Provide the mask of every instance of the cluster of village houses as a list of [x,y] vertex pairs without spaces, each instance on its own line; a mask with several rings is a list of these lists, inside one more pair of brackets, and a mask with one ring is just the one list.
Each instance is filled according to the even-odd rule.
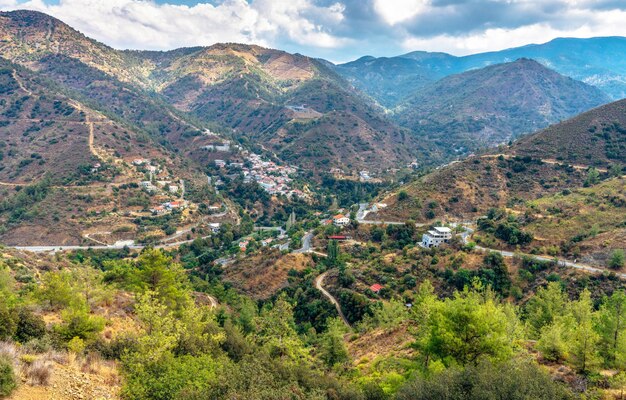
[[[159,180],[158,175],[162,172],[158,167],[151,164],[151,160],[145,159],[134,159],[131,164],[148,172],[149,174],[149,180],[142,181],[139,183],[141,188],[152,194],[157,193],[167,194],[176,196],[180,194],[184,186],[184,182],[182,179],[175,183],[171,180]],[[150,211],[154,214],[161,215],[177,209],[183,209],[187,208],[189,204],[186,200],[180,199],[181,200],[167,201],[163,202],[151,208]]]
[[218,159],[214,161],[215,165],[220,168],[228,167],[233,168],[240,168],[243,174],[245,183],[256,181],[265,191],[272,195],[283,195],[289,197],[295,196],[302,198],[306,198],[306,194],[300,190],[292,187],[292,178],[289,177],[297,172],[296,167],[278,165],[271,161],[266,161],[262,159],[260,155],[245,151],[241,152],[249,163],[228,163],[224,160]]

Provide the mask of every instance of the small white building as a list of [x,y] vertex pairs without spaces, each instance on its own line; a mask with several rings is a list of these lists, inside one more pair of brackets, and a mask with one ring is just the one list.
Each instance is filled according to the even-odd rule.
[[215,159],[217,160],[214,160],[215,165],[220,168],[225,167],[226,163],[225,161],[220,159]]
[[429,231],[423,235],[422,239],[421,246],[426,248],[437,247],[443,243],[447,243],[451,240],[452,236],[452,232],[450,228],[444,227],[434,227],[434,229]]
[[212,233],[217,234],[215,233],[219,233],[221,224],[219,223],[209,223],[209,227]]
[[142,181],[141,183],[140,181],[140,186],[144,189],[149,192],[153,192],[156,191],[157,188],[149,181]]
[[333,225],[341,227],[346,226],[350,224],[350,218],[342,214],[338,214],[333,217]]

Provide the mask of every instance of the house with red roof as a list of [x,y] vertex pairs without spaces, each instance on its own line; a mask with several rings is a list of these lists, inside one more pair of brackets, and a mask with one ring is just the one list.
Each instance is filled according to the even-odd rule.
[[380,291],[383,287],[383,286],[377,283],[370,286],[370,290],[371,290],[376,293],[380,292]]
[[338,214],[333,217],[333,225],[341,227],[349,225],[351,219],[343,214]]

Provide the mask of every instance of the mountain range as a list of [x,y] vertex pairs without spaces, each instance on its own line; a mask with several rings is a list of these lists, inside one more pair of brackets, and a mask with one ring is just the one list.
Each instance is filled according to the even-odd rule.
[[393,119],[403,126],[408,128],[416,135],[433,139],[444,149],[460,151],[475,150],[480,147],[487,148],[516,138],[523,134],[532,132],[610,101],[609,97],[597,88],[564,76],[530,59],[520,59],[513,62],[494,65],[446,77],[415,92],[395,109]]
[[[206,140],[200,133],[206,127],[286,162],[294,163],[316,174],[334,168],[350,171],[365,169],[380,171],[416,160],[424,165],[434,165],[453,157],[508,140],[521,134],[528,133],[608,101],[600,92],[530,62],[508,63],[503,67],[450,76],[470,67],[461,68],[454,57],[443,54],[415,53],[393,59],[405,64],[407,97],[390,112],[377,105],[381,100],[344,73],[347,67],[299,55],[252,45],[218,44],[208,47],[184,48],[165,52],[117,50],[92,40],[55,18],[31,10],[0,13],[0,56],[51,81],[100,112],[135,127],[161,146],[186,155],[200,163],[206,162],[206,153],[197,150]],[[392,75],[379,77],[390,85],[400,83],[404,78],[385,68]],[[372,83],[367,71],[357,69],[356,75]],[[495,57],[472,64],[489,65]],[[501,116],[510,109],[516,109],[516,115]],[[493,96],[493,101],[482,101],[483,96]],[[457,87],[468,88],[457,94]],[[424,72],[423,79],[414,75]]]
[[[589,177],[589,169],[594,168],[606,176],[613,170],[622,171],[626,165],[626,100],[619,100],[599,107],[520,139],[508,146],[502,146],[483,155],[470,157],[436,169],[380,200],[389,206],[381,211],[379,217],[388,220],[403,220],[409,218],[419,221],[429,221],[435,219],[472,219],[495,207],[508,207],[582,186]],[[406,192],[402,197],[399,192]]]
[[626,50],[626,37],[598,37],[588,39],[566,38],[558,38],[544,44],[535,44],[498,51],[458,57],[446,53],[417,51],[394,57],[379,57],[365,56],[351,62],[336,65],[337,72],[348,79],[352,83],[387,108],[394,108],[414,92],[444,77],[496,64],[515,61],[520,58],[532,59],[562,74],[595,86],[602,90],[615,100],[626,97],[626,62],[622,56]]

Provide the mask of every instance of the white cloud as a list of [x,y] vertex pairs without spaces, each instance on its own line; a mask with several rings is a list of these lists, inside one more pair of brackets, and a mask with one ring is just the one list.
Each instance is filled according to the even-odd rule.
[[153,0],[61,0],[55,6],[48,0],[0,0],[0,10],[27,8],[42,11],[57,17],[91,37],[117,48],[152,49],[168,49],[185,46],[210,45],[219,42],[253,43],[335,60],[346,61],[365,54],[389,56],[412,50],[444,51],[459,55],[501,49],[531,43],[544,43],[558,36],[583,37],[617,35],[626,36],[626,1],[620,0],[204,0],[192,6],[157,3]]
[[[56,5],[47,5],[40,0],[30,0],[19,4],[19,8],[38,10],[53,15],[89,36],[118,48],[167,49],[184,46],[209,45],[219,42],[231,42],[252,43],[269,46],[283,40],[315,47],[336,47],[346,44],[348,40],[331,34],[330,27],[343,21],[343,7],[338,3],[325,7],[314,5],[311,0],[258,0],[250,3],[245,0],[226,0],[218,4],[202,3],[193,6],[158,4],[152,1],[138,0],[62,0]],[[16,1],[0,0],[0,9],[17,9]]]
[[457,55],[465,55],[520,46],[532,43],[544,43],[559,37],[568,37],[585,38],[601,36],[626,36],[626,11],[615,10],[603,11],[572,10],[569,14],[570,19],[582,20],[586,22],[575,27],[556,28],[547,23],[537,23],[512,29],[494,28],[478,32],[462,35],[439,35],[432,37],[421,37],[407,36],[402,41],[402,47],[407,51],[419,50],[432,51],[442,51]]
[[374,8],[379,15],[390,25],[394,25],[400,22],[408,20],[421,13],[427,9],[430,2],[429,0],[374,0]]

